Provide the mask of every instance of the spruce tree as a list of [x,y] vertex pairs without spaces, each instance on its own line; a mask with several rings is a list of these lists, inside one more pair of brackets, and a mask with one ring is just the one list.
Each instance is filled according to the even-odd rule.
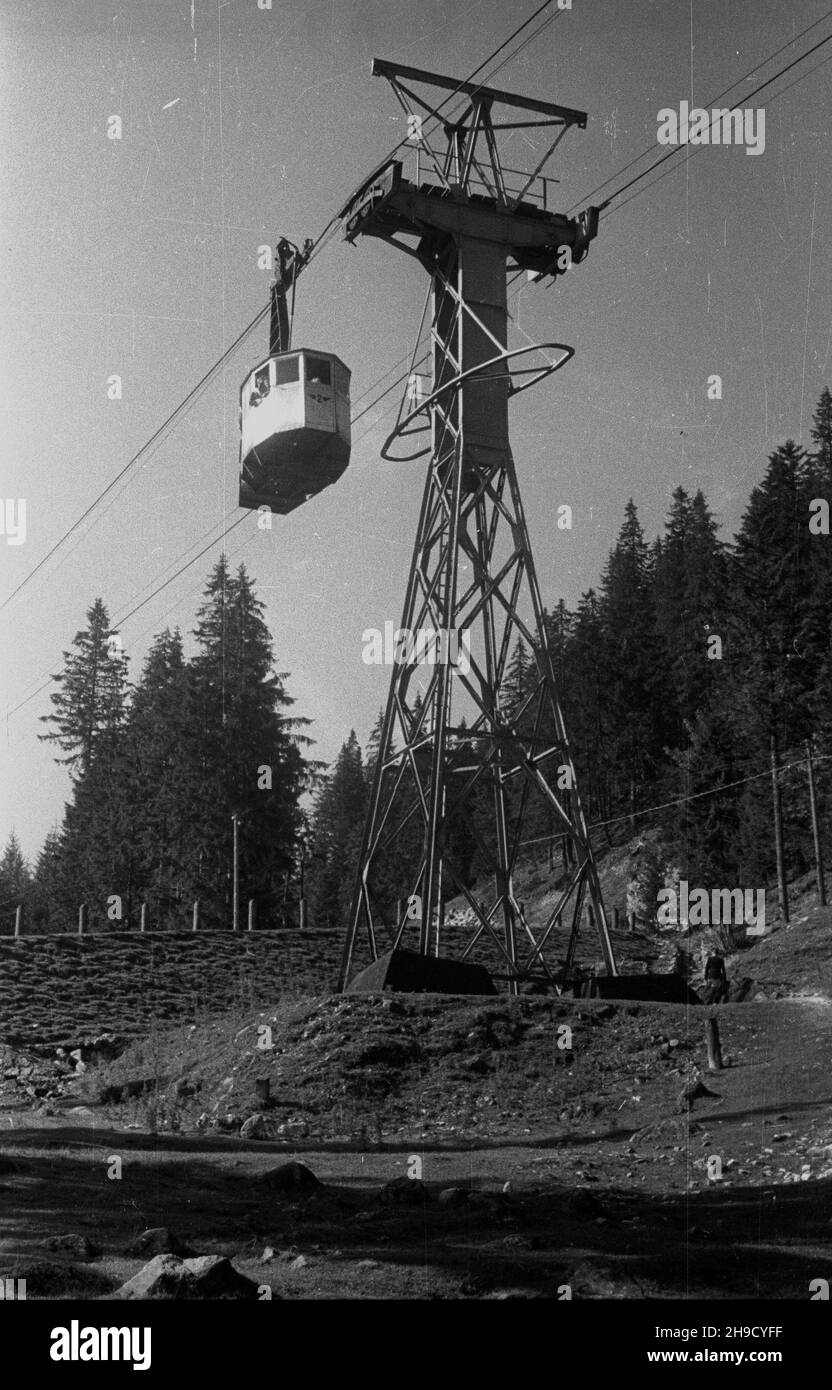
[[74,917],[73,910],[74,898],[70,889],[61,828],[55,826],[47,833],[35,865],[31,890],[31,918],[33,930],[38,933],[56,933],[73,929]]
[[827,481],[832,481],[832,395],[828,387],[824,387],[813,418],[813,424],[810,434],[815,447],[812,452],[819,469],[826,475]]
[[55,726],[52,732],[38,736],[43,740],[57,743],[68,756],[56,759],[82,774],[89,768],[97,740],[121,727],[124,718],[127,665],[116,630],[110,627],[108,611],[102,600],[97,598],[87,613],[88,626],[77,633],[73,643],[74,650],[63,652],[64,669],[53,677],[60,688],[50,696],[55,712],[41,717],[41,721]]
[[293,866],[300,819],[298,800],[308,778],[302,748],[310,742],[301,731],[308,721],[289,715],[293,700],[285,689],[286,674],[274,671],[272,643],[259,601],[243,564],[233,576],[223,555],[210,575],[194,634],[199,649],[188,665],[188,782],[181,817],[188,830],[181,852],[182,871],[205,906],[206,920],[227,926],[231,917],[232,857],[232,815],[240,817],[240,901],[253,896],[261,905],[261,920],[276,912],[281,885]]
[[189,833],[188,809],[194,797],[193,772],[189,758],[189,685],[180,630],[172,633],[167,629],[157,635],[146,657],[141,677],[134,691],[128,724],[125,772],[129,780],[129,798],[135,810],[135,841],[139,887],[155,927],[184,925],[189,903],[197,893],[189,874],[185,847]]
[[31,876],[25,859],[21,851],[15,831],[11,830],[0,863],[0,922],[13,921],[17,906],[26,904],[30,894]]
[[57,743],[66,756],[55,760],[70,767],[73,780],[71,802],[67,805],[61,841],[65,893],[73,913],[82,902],[88,905],[90,926],[124,922],[130,911],[133,856],[127,824],[129,808],[122,762],[127,704],[127,663],[117,631],[111,627],[106,606],[99,597],[87,612],[88,626],[76,634],[71,651],[64,652],[64,669],[54,677],[59,688],[51,697],[55,712],[41,719],[55,728],[40,738]]
[[630,812],[634,811],[662,761],[662,753],[672,724],[668,716],[667,663],[666,649],[656,629],[651,561],[633,499],[628,502],[619,536],[604,572],[602,588],[602,613],[610,704],[609,727],[605,749]]
[[320,926],[346,928],[367,801],[367,789],[361,749],[353,730],[342,747],[329,774],[318,791],[312,816],[311,839],[311,859],[313,867],[310,886],[310,894],[315,922]]
[[761,484],[753,490],[737,539],[731,574],[731,609],[727,627],[736,659],[735,670],[741,693],[739,703],[745,706],[745,730],[750,746],[766,749],[772,733],[784,749],[804,738],[807,728],[807,698],[811,685],[811,662],[807,663],[799,642],[812,581],[809,553],[808,511],[806,506],[807,456],[790,440],[770,456],[767,472]]
[[570,674],[565,703],[565,719],[573,760],[578,775],[584,809],[590,819],[607,819],[612,815],[614,773],[607,747],[607,737],[610,726],[610,692],[605,631],[599,597],[593,588],[580,598],[567,650]]

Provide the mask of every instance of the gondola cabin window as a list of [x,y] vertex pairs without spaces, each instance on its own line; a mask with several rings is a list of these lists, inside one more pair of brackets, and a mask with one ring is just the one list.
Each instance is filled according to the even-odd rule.
[[257,407],[268,394],[270,390],[269,369],[268,364],[254,373],[253,384],[250,399],[250,404]]
[[321,385],[331,387],[331,371],[329,361],[316,357],[308,356],[306,360],[306,377],[308,385]]
[[298,355],[293,356],[285,356],[273,359],[273,364],[275,371],[275,384],[279,386],[299,382],[299,360]]

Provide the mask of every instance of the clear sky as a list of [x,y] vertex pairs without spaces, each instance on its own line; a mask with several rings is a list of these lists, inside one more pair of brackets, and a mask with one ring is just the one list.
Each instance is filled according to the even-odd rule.
[[[2,498],[27,499],[27,541],[13,547],[0,535],[0,599],[9,593],[165,418],[266,301],[269,274],[257,268],[257,248],[279,236],[314,237],[407,128],[387,82],[368,73],[374,55],[464,77],[537,7],[529,0],[274,0],[269,11],[248,0],[0,0],[0,231],[2,250]],[[814,402],[832,375],[830,65],[795,81],[832,53],[831,45],[765,92],[766,149],[756,157],[737,147],[706,147],[670,162],[681,167],[606,219],[586,261],[551,287],[524,286],[513,310],[519,333],[572,343],[577,355],[563,371],[513,404],[512,435],[544,600],[574,602],[597,578],[632,494],[650,538],[660,530],[674,486],[702,487],[730,537],[770,450],[789,436],[807,441]],[[118,620],[223,525],[237,521],[237,419],[239,380],[266,351],[266,327],[255,333],[174,429],[1,615],[0,843],[14,826],[30,858],[61,815],[69,781],[37,734],[51,707],[46,690],[12,713],[55,670],[96,595]],[[353,725],[363,742],[384,699],[389,671],[361,663],[363,629],[398,622],[424,467],[379,460],[398,392],[357,423],[351,466],[337,485],[264,532],[250,515],[228,540],[229,554],[254,574],[297,712],[312,719],[317,756],[331,759]],[[587,131],[570,130],[549,168],[569,209],[656,139],[658,110],[691,100],[702,105],[825,12],[824,0],[578,0],[499,73],[495,85],[589,111]],[[335,237],[300,280],[294,343],[336,351],[351,368],[356,412],[374,398],[379,378],[412,349],[427,282],[417,263],[370,239],[353,248]],[[155,631],[178,624],[189,634],[205,577],[218,546],[121,627],[134,678]],[[828,22],[737,90],[736,98],[830,31]],[[512,137],[511,163],[535,167],[535,131]],[[573,531],[555,529],[558,504],[573,507]],[[723,401],[707,400],[707,377],[723,376]],[[123,399],[108,400],[109,375],[123,377]],[[122,117],[122,140],[106,138],[111,115]]]

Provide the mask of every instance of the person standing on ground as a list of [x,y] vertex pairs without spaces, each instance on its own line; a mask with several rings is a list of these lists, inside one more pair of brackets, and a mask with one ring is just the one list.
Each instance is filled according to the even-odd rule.
[[706,962],[704,974],[705,984],[708,996],[707,1003],[718,1003],[727,1001],[728,993],[728,983],[724,959],[721,952],[715,952],[709,956]]

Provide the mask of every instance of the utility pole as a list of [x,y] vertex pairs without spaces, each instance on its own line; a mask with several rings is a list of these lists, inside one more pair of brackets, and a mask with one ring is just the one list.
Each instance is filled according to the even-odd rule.
[[305,864],[304,852],[302,848],[301,853],[299,872],[299,892],[298,915],[298,929],[303,932],[306,927],[305,873],[304,875]]
[[233,856],[232,889],[233,902],[232,907],[232,930],[236,932],[239,928],[239,817],[236,812],[232,814],[233,834]]
[[827,901],[826,896],[824,862],[819,827],[815,782],[812,743],[812,739],[808,736],[806,743],[808,781],[813,839],[819,904],[824,907]]
[[[433,634],[439,655],[427,660],[413,650],[396,652],[361,847],[340,974],[342,990],[351,976],[356,943],[363,936],[374,961],[380,956],[375,927],[384,919],[370,888],[378,866],[418,835],[418,859],[396,891],[409,905],[397,924],[395,947],[412,943],[422,956],[442,954],[445,902],[460,893],[472,915],[471,935],[461,948],[461,959],[484,947],[497,959],[513,994],[525,978],[557,979],[549,959],[558,929],[571,926],[570,961],[586,896],[592,907],[608,975],[617,973],[601,892],[560,705],[544,614],[509,436],[508,399],[558,369],[574,350],[556,341],[508,349],[507,275],[556,276],[584,259],[599,222],[597,207],[572,218],[550,210],[554,185],[540,171],[570,127],[586,127],[585,112],[377,59],[371,69],[388,80],[407,117],[412,158],[390,160],[359,189],[341,213],[347,241],[374,236],[419,261],[431,280],[433,378],[430,393],[414,404],[411,392],[381,453],[387,459],[395,439],[409,460],[428,455],[425,485],[399,631]],[[564,838],[566,880],[542,923],[531,926],[514,891],[515,871],[529,816],[547,806]],[[506,168],[498,147],[504,131],[534,126],[545,151],[530,174]],[[464,819],[477,843],[483,881],[493,884],[490,902],[475,899],[448,829]],[[505,689],[509,658],[519,637],[532,653],[530,690],[519,709],[506,708]],[[469,98],[459,116],[442,115],[448,91]],[[413,84],[443,91],[438,106],[411,91]],[[475,801],[488,810],[482,829],[471,809]],[[510,108],[505,121],[491,121],[494,107]]]
[[781,794],[779,780],[779,749],[776,731],[772,730],[770,737],[770,750],[775,846],[779,901],[784,923],[789,924],[789,906],[784,857]]

